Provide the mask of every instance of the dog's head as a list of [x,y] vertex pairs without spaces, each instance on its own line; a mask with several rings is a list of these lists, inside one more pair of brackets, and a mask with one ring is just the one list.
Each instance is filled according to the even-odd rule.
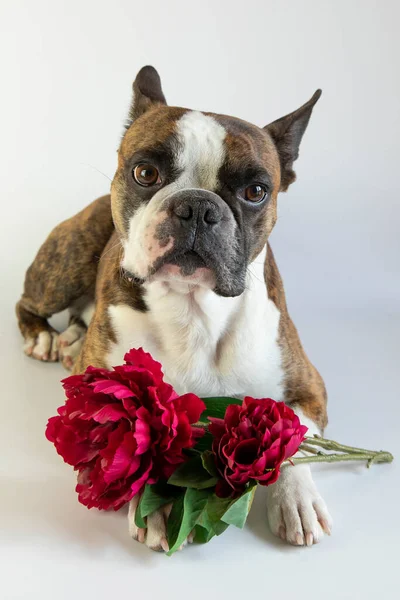
[[297,158],[300,143],[314,106],[320,95],[319,89],[308,102],[296,111],[272,123],[263,129],[232,117],[167,106],[158,74],[152,67],[143,67],[133,85],[133,97],[128,126],[119,150],[118,166],[112,185],[112,208],[114,221],[124,249],[122,267],[130,276],[142,281],[152,280],[181,281],[211,288],[220,296],[238,296],[244,291],[247,267],[263,248],[276,221],[278,191],[285,191],[295,179],[293,163]]

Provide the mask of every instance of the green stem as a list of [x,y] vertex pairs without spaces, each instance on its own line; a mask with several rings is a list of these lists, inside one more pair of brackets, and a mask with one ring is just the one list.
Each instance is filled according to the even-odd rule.
[[305,443],[302,443],[300,447],[301,451],[303,451],[316,455],[321,454],[321,451],[316,448],[317,447],[310,446]]
[[334,453],[330,454],[320,453],[316,455],[304,457],[294,457],[284,462],[286,463],[291,463],[295,465],[304,463],[319,462],[329,462],[356,461],[367,461],[368,465],[369,466],[374,463],[392,462],[393,457],[390,453],[381,451],[383,452],[369,453],[364,452],[356,453],[354,452],[346,454],[342,454]]
[[355,453],[357,454],[361,452],[371,454],[376,454],[378,451],[366,450],[368,449],[359,448],[341,444],[335,441],[326,439],[318,436],[312,437],[307,437],[305,442],[307,445],[310,444],[314,446],[318,446],[330,450],[335,450],[344,452],[349,453]]

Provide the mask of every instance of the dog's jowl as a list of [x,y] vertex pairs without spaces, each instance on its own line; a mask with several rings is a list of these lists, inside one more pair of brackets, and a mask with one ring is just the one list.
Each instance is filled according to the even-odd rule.
[[[327,422],[325,388],[322,379],[305,354],[287,310],[283,286],[268,239],[277,219],[277,196],[295,180],[293,165],[319,91],[301,108],[261,129],[236,118],[167,106],[158,74],[152,67],[144,67],[136,77],[128,124],[118,152],[118,164],[109,195],[97,200],[75,216],[57,226],[44,243],[26,275],[24,292],[16,308],[26,354],[43,362],[60,360],[77,374],[90,365],[107,368],[122,362],[124,353],[133,347],[142,347],[162,363],[166,378],[180,394],[189,391],[205,396],[239,396],[270,397],[290,403],[311,433],[321,433]],[[269,523],[273,532],[294,545],[311,545],[330,532],[331,519],[322,498],[318,494],[307,464],[284,469],[278,482],[267,489]],[[138,530],[133,520],[138,498],[132,500],[129,512],[130,535],[154,549],[167,549],[166,532],[167,507],[149,517],[147,530]],[[49,325],[47,318],[68,307],[71,315],[69,327],[61,335]]]

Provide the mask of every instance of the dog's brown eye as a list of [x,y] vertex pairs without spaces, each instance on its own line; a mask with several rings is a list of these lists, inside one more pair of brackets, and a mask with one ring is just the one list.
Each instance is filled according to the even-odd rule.
[[265,198],[266,192],[265,188],[262,186],[257,184],[253,184],[253,185],[246,187],[244,195],[246,200],[250,202],[255,203],[259,202]]
[[133,176],[135,180],[139,185],[148,187],[162,182],[158,171],[153,165],[145,163],[141,163],[136,166],[133,170]]

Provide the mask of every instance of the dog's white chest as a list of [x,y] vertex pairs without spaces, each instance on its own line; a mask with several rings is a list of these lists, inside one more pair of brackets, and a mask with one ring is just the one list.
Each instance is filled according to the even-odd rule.
[[253,280],[249,289],[239,298],[221,298],[206,289],[184,295],[159,283],[150,284],[145,300],[150,305],[150,312],[140,313],[125,305],[109,306],[109,315],[118,340],[113,346],[108,358],[109,367],[122,363],[124,354],[132,347],[142,347],[162,363],[166,379],[172,384],[178,393],[194,392],[200,396],[238,396],[271,397],[277,400],[283,399],[283,374],[280,348],[278,344],[278,333],[280,314],[274,303],[268,299],[265,286]]

